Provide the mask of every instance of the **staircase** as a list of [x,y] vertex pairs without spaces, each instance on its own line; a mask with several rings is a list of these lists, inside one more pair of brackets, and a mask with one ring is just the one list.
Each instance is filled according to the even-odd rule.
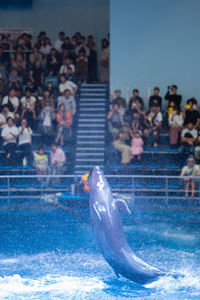
[[90,172],[93,167],[97,165],[103,168],[105,160],[105,135],[106,113],[106,106],[108,91],[108,86],[104,84],[82,84],[80,91],[80,96],[78,113],[77,138],[76,144],[75,163],[75,174],[80,175],[84,173]]

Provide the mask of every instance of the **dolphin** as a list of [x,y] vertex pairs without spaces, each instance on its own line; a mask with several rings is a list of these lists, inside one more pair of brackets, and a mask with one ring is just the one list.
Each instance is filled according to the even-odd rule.
[[158,277],[168,275],[163,271],[158,269],[148,264],[139,258],[133,251],[128,244],[123,231],[123,228],[119,212],[119,209],[125,211],[130,214],[129,209],[125,201],[121,200],[114,201],[110,187],[103,173],[99,167],[94,167],[89,178],[90,194],[89,206],[90,208],[90,216],[94,234],[100,248],[103,256],[108,263],[113,269],[117,276],[121,275],[139,284],[147,284],[160,279]]

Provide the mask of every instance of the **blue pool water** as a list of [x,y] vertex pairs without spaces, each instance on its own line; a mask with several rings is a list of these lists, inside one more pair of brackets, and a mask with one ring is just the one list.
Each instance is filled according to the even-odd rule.
[[189,210],[183,207],[172,206],[168,207],[164,206],[140,205],[131,201],[129,205],[132,212],[131,216],[122,215],[125,233],[129,243],[134,251],[145,261],[155,266],[169,271],[171,270],[185,274],[184,278],[176,280],[170,277],[165,277],[149,285],[141,286],[122,277],[118,279],[108,264],[104,260],[94,239],[90,225],[87,201],[73,204],[73,209],[81,213],[77,216],[72,214],[63,208],[59,208],[43,199],[20,199],[10,201],[8,207],[4,202],[0,208],[1,239],[0,248],[0,299],[79,299],[180,299],[200,299],[200,224],[198,207]]

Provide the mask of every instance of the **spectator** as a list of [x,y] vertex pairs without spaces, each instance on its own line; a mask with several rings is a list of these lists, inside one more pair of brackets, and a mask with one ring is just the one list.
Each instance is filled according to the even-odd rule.
[[180,112],[178,108],[175,108],[172,114],[169,115],[169,121],[168,119],[169,127],[169,134],[170,146],[173,147],[177,147],[179,142],[179,136],[183,126],[183,116],[181,112]]
[[55,42],[55,49],[59,52],[61,52],[61,48],[63,44],[65,38],[65,34],[62,30],[60,33],[59,31],[59,37]]
[[32,131],[30,127],[27,127],[27,120],[22,118],[21,125],[19,128],[19,139],[18,143],[19,149],[22,153],[21,158],[23,161],[23,165],[26,165],[28,161],[28,165],[31,165],[32,163],[32,151],[31,147],[32,143]]
[[47,63],[46,67],[48,72],[48,76],[56,76],[58,73],[60,68],[61,62],[61,57],[59,53],[60,52],[57,52],[55,48],[51,48],[50,54],[47,57]]
[[68,75],[68,67],[71,67],[72,73],[73,76],[75,72],[75,67],[72,63],[72,60],[68,57],[64,59],[64,64],[62,64],[60,68],[59,73],[65,75],[65,76]]
[[11,164],[15,164],[16,159],[15,155],[17,140],[19,135],[19,131],[17,127],[14,124],[13,118],[9,117],[7,119],[7,125],[5,125],[3,129],[1,134],[3,141],[3,147],[5,151],[7,163],[13,165]]
[[61,83],[59,85],[59,91],[62,95],[64,93],[66,89],[69,89],[73,95],[75,95],[77,91],[78,87],[76,84],[71,81],[67,80],[66,81],[65,75],[60,75],[60,81]]
[[[64,151],[60,148],[59,148],[54,144],[52,144],[52,150],[50,154],[51,164],[52,174],[55,175],[62,175],[64,173],[66,161],[66,157]],[[57,181],[56,179],[55,181]]]
[[15,89],[16,91],[16,96],[20,96],[21,94],[21,83],[19,79],[17,70],[14,68],[13,68],[10,73],[9,78],[8,85],[8,89]]
[[121,129],[123,124],[123,117],[120,111],[120,107],[119,104],[114,104],[114,105],[111,111],[108,113],[107,118],[109,122],[109,131],[113,136],[118,133],[119,129]]
[[82,49],[80,50],[76,61],[77,62],[76,69],[77,77],[77,81],[78,83],[82,83],[87,81],[88,67],[88,60],[84,49],[80,48]]
[[16,51],[17,52],[11,55],[11,59],[12,67],[16,68],[17,71],[20,76],[24,76],[25,75],[26,67],[27,60],[26,59],[26,55],[23,51],[23,50],[22,46],[18,46]]
[[200,124],[200,114],[198,110],[197,109],[197,102],[195,98],[192,98],[188,100],[186,105],[184,107],[183,111],[184,125],[186,125],[191,122],[194,126],[194,128],[198,128]]
[[155,104],[159,106],[161,112],[162,110],[162,97],[159,96],[160,89],[158,88],[160,87],[155,87],[154,90],[154,94],[150,96],[149,101],[149,110],[151,106]]
[[132,149],[130,146],[126,144],[126,141],[130,141],[131,137],[129,128],[124,126],[123,126],[118,132],[115,137],[115,139],[113,143],[114,147],[115,148],[122,153],[122,156],[121,161],[124,166],[126,166],[128,165],[132,158]]
[[194,197],[195,193],[195,181],[194,176],[197,176],[199,173],[199,167],[196,163],[195,165],[195,160],[193,156],[189,156],[187,160],[187,165],[182,168],[181,175],[182,176],[184,181],[186,181],[185,192],[185,197],[188,197],[189,193],[189,190],[191,184],[191,197]]
[[65,58],[70,56],[73,49],[73,47],[70,41],[70,38],[69,37],[65,37],[64,41],[61,47],[61,51],[63,52],[63,57],[65,57]]
[[42,87],[44,83],[44,71],[41,65],[41,63],[38,59],[33,66],[30,72],[31,75],[33,79],[34,87],[41,95],[42,89]]
[[94,44],[94,39],[92,35],[89,35],[88,38],[88,42],[87,46],[89,50],[88,63],[88,81],[89,83],[93,83],[97,81],[97,48],[95,42]]
[[143,152],[143,145],[144,143],[141,137],[141,133],[138,131],[134,131],[136,132],[131,134],[132,138],[131,143],[132,157],[134,160],[134,156],[137,155],[137,159],[139,160],[141,159],[141,155]]
[[43,95],[44,96],[40,99],[41,107],[42,108],[44,108],[47,102],[48,103],[49,103],[50,106],[53,110],[54,112],[55,104],[53,94],[52,96],[50,90],[46,89],[45,88]]
[[31,65],[32,68],[36,63],[36,61],[40,61],[40,64],[42,64],[42,54],[40,53],[38,48],[36,44],[33,49],[33,51],[29,56],[29,61]]
[[197,139],[198,132],[197,131],[194,127],[193,123],[191,122],[190,121],[187,125],[187,127],[182,130],[181,133],[181,145],[179,149],[179,153],[181,154],[185,152],[189,154],[193,154],[194,152],[194,146]]
[[139,102],[140,104],[141,110],[144,110],[144,102],[143,97],[142,99],[139,95],[139,91],[138,89],[134,89],[133,92],[133,96],[130,98],[128,106],[128,109],[130,112],[136,108],[137,106],[136,102]]
[[25,96],[21,98],[22,109],[22,113],[21,118],[25,118],[27,121],[28,127],[35,128],[36,112],[36,98],[33,96],[31,96],[31,91],[27,88],[25,92]]
[[162,125],[162,114],[160,111],[160,110],[159,106],[155,105],[152,105],[150,110],[147,114],[147,119],[149,123],[149,128],[144,131],[145,136],[148,137],[149,143],[156,147],[158,146],[158,142],[160,130]]
[[75,51],[76,55],[78,56],[80,52],[84,52],[86,57],[90,56],[89,55],[89,49],[85,43],[85,37],[83,36],[82,35],[77,43],[77,45]]
[[102,42],[102,50],[100,60],[100,81],[104,83],[109,83],[109,43],[107,39],[103,39]]
[[58,127],[57,130],[56,145],[60,140],[60,145],[63,146],[69,139],[71,135],[71,128],[72,122],[71,111],[66,111],[65,108],[64,104],[60,104],[59,106],[59,110],[56,116],[57,118]]
[[42,139],[43,143],[48,144],[49,144],[52,142],[53,132],[54,132],[53,127],[53,121],[55,118],[54,112],[54,108],[51,104],[50,100],[46,100],[42,109],[39,116],[39,127],[41,131],[42,135]]
[[42,38],[41,41],[41,47],[39,49],[40,53],[42,53],[45,59],[46,56],[47,58],[48,53],[49,55],[52,47],[50,39],[47,37],[45,37],[44,41]]
[[6,103],[4,106],[3,104],[2,111],[0,114],[0,127],[3,128],[7,123],[7,121],[6,121],[10,116],[14,121],[14,115],[11,111],[10,113],[9,107]]
[[64,104],[65,108],[66,111],[70,111],[71,113],[72,118],[76,112],[76,103],[72,94],[71,95],[71,91],[70,89],[66,89],[63,96],[58,97],[58,104],[60,107],[60,104]]
[[[166,99],[169,103],[169,105],[172,100],[174,102],[176,107],[179,109],[180,109],[181,102],[182,100],[182,96],[177,94],[177,91],[178,89],[176,85],[171,85],[173,86],[168,86],[168,90],[165,96],[165,101]],[[171,93],[170,95],[170,91],[171,89]]]
[[0,73],[1,73],[4,80],[8,79],[7,78],[7,67],[9,63],[9,59],[5,52],[4,51],[3,45],[2,47],[0,44]]
[[127,105],[126,100],[122,97],[121,96],[121,89],[120,91],[119,89],[115,91],[115,93],[116,97],[113,99],[112,104],[118,104],[122,113],[123,114],[124,114],[127,107]]
[[17,96],[16,98],[16,93],[15,89],[11,88],[8,93],[8,95],[4,96],[2,103],[2,105],[3,105],[7,104],[9,108],[10,111],[13,112],[14,115],[17,114],[19,106],[19,100]]
[[43,147],[39,147],[38,152],[39,153],[33,153],[34,155],[34,163],[36,167],[37,171],[37,174],[40,175],[46,175],[47,173],[48,163],[48,159],[47,155],[44,154],[44,150]]

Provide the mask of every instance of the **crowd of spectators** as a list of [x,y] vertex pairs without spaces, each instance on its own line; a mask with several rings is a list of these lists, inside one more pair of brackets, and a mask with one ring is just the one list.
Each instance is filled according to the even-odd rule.
[[[93,36],[89,35],[86,39],[80,32],[76,32],[72,38],[68,37],[64,32],[60,32],[54,44],[43,30],[37,37],[35,43],[31,34],[24,33],[13,41],[7,35],[1,36],[0,43],[0,122],[1,142],[5,152],[5,164],[16,164],[16,150],[20,150],[19,152],[24,163],[32,164],[34,160],[36,165],[41,162],[40,155],[42,149],[41,147],[37,155],[33,157],[32,146],[32,135],[38,132],[42,134],[41,141],[42,146],[54,144],[61,147],[70,142],[72,128],[75,112],[76,114],[76,96],[78,89],[78,85],[86,82],[90,83],[103,82],[108,83],[109,79],[109,42],[106,38],[102,40],[102,48],[101,53],[97,53],[97,47]],[[43,173],[46,167],[42,167],[39,172]]]
[[114,147],[122,153],[122,164],[127,165],[136,155],[139,160],[143,151],[143,145],[148,146],[159,147],[161,130],[168,131],[170,148],[177,148],[179,153],[187,153],[190,155],[195,155],[195,157],[199,163],[200,155],[200,115],[198,103],[194,97],[187,100],[186,105],[182,105],[182,96],[178,94],[178,88],[176,85],[168,86],[168,88],[164,100],[167,101],[167,108],[164,110],[163,100],[159,93],[160,93],[159,87],[155,87],[153,95],[150,96],[146,105],[138,90],[134,88],[132,97],[129,99],[128,103],[121,95],[121,90],[116,90],[111,96],[110,107],[110,111],[107,116],[108,121],[109,131],[112,137]]

